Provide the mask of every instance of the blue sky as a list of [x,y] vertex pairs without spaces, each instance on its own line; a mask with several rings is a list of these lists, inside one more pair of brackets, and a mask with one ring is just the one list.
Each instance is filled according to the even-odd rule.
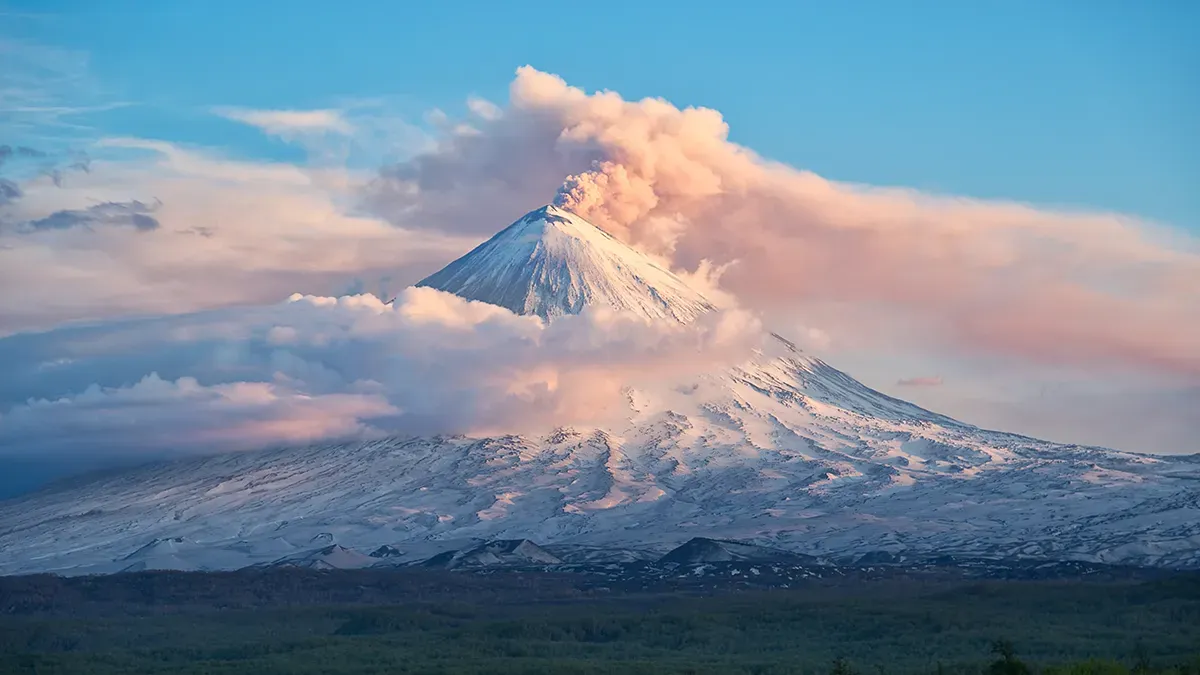
[[627,98],[659,95],[678,105],[703,105],[721,110],[731,127],[731,138],[765,155],[831,178],[953,194],[1120,211],[1200,232],[1200,5],[1186,0],[1147,2],[1031,2],[663,3],[465,2],[450,3],[225,1],[181,2],[5,1],[2,37],[84,53],[99,96],[133,104],[84,117],[105,133],[214,145],[243,156],[294,159],[298,150],[206,113],[211,105],[299,109],[325,107],[349,100],[381,99],[416,123],[427,109],[461,110],[467,92],[502,102],[515,67],[530,63],[587,90],[614,89]]

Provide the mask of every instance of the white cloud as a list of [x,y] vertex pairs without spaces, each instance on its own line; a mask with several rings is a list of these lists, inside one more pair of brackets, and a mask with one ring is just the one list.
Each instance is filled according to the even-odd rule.
[[331,109],[301,110],[265,110],[230,107],[219,107],[214,109],[215,113],[228,119],[256,127],[267,133],[285,138],[292,138],[299,134],[316,133],[332,133],[348,135],[354,132],[354,128],[339,110]]
[[232,107],[218,107],[211,110],[216,115],[257,128],[264,133],[301,147],[306,151],[308,165],[330,169],[358,168],[374,170],[384,163],[403,161],[432,148],[432,139],[423,127],[405,121],[402,111],[405,106],[396,100],[385,99],[348,99],[336,101],[336,107],[310,110],[262,110]]
[[485,120],[491,121],[497,119],[502,116],[503,112],[501,108],[488,100],[476,97],[469,97],[467,101],[468,109],[475,115]]
[[320,297],[296,295],[285,303],[72,328],[0,339],[0,361],[11,366],[0,388],[0,455],[77,453],[86,446],[99,453],[161,455],[387,433],[509,433],[560,425],[597,423],[624,412],[622,390],[631,384],[667,381],[745,358],[761,339],[758,321],[737,309],[714,314],[692,326],[666,325],[611,311],[589,311],[550,323],[430,289],[408,288],[390,306],[373,296]]
[[138,456],[156,458],[199,452],[248,450],[274,442],[296,444],[336,437],[361,437],[373,431],[359,420],[397,412],[381,395],[366,393],[335,393],[306,397],[277,384],[266,382],[237,382],[204,386],[189,376],[166,382],[153,372],[131,385],[109,388],[92,386],[78,394],[52,399],[35,399],[10,409],[0,419],[0,453],[46,459],[49,454],[120,459]]

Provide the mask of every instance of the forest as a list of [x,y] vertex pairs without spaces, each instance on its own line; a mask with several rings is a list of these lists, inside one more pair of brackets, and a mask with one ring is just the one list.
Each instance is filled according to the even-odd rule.
[[225,573],[153,572],[77,578],[42,576],[0,578],[0,673],[181,673],[230,674],[295,673],[713,673],[877,675],[912,673],[949,674],[1200,675],[1200,574],[1185,573],[1149,580],[968,581],[889,579],[843,583],[819,581],[789,589],[677,588],[625,589],[596,586],[572,575],[511,572],[486,575],[420,570],[356,571],[269,570]]

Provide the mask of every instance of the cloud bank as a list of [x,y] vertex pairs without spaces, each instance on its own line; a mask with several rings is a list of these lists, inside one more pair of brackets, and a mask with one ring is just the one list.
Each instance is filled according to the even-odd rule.
[[0,385],[0,456],[100,454],[153,457],[190,452],[241,449],[330,438],[359,438],[386,434],[519,433],[573,424],[601,423],[613,414],[627,414],[623,390],[634,383],[662,383],[746,358],[763,337],[756,318],[737,309],[715,313],[690,326],[664,325],[609,310],[588,311],[550,323],[431,289],[409,287],[390,305],[369,294],[337,298],[295,295],[285,303],[71,328],[0,339],[0,362],[12,365],[9,375]]
[[[464,120],[431,114],[432,143],[407,124],[372,117],[376,109],[266,110],[224,108],[217,113],[300,145],[311,153],[308,166],[229,158],[216,151],[139,138],[100,138],[79,161],[57,161],[52,171],[0,177],[0,287],[19,291],[0,296],[0,455],[158,455],[391,433],[492,433],[598,420],[630,381],[719,366],[756,342],[756,320],[731,310],[681,333],[598,311],[545,326],[536,320],[422,291],[405,291],[392,307],[362,292],[390,297],[533,208],[554,200],[671,265],[677,272],[771,318],[771,327],[810,350],[898,348],[961,353],[1018,365],[1034,375],[1047,365],[1200,382],[1200,246],[1193,240],[1120,215],[1066,212],[839,183],[767,160],[732,142],[720,113],[651,99],[627,102],[614,92],[588,94],[547,73],[519,68],[506,105],[470,98]],[[956,400],[962,376],[900,378],[923,367],[884,378],[914,395]],[[376,171],[350,167],[361,148],[389,148],[389,138],[421,149]],[[1182,451],[1177,439],[1195,438],[1192,415],[1146,403],[1176,421],[1167,446],[1128,449]],[[1051,412],[1035,419],[1024,406],[1004,418],[1050,428]],[[42,161],[11,146],[0,160]]]

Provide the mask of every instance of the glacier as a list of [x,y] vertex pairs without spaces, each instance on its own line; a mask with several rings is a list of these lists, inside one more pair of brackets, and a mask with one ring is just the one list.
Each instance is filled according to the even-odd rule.
[[[58,572],[72,574],[144,569],[230,569],[290,559],[326,566],[329,555],[371,563],[365,552],[387,547],[389,566],[497,539],[560,545],[665,550],[697,536],[736,540],[812,556],[845,556],[875,552],[948,553],[986,557],[1084,561],[1171,567],[1200,567],[1200,456],[1157,456],[1054,443],[976,427],[882,394],[777,336],[745,363],[701,374],[670,390],[628,389],[624,421],[602,427],[563,427],[532,435],[401,437],[217,455],[81,477],[0,504],[0,573]],[[672,272],[570,212],[551,205],[532,212],[419,284],[550,320],[597,305],[635,313],[649,320],[690,322],[714,305]]]

